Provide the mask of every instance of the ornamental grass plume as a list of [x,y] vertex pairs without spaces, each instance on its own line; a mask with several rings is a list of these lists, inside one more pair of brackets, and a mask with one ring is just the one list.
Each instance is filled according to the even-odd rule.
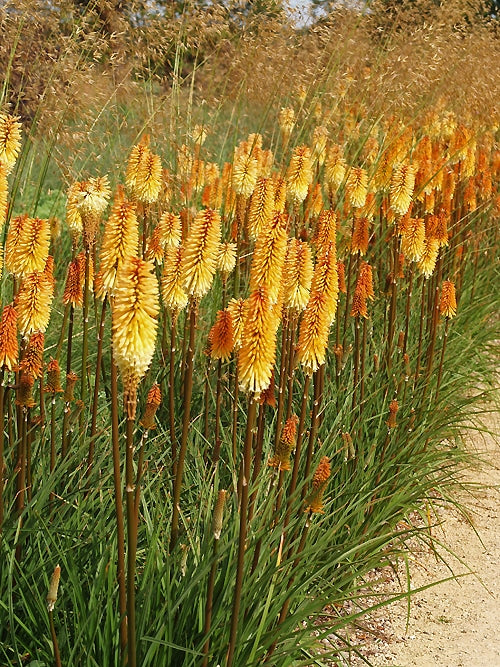
[[412,261],[418,261],[425,251],[425,226],[423,218],[410,218],[401,230],[401,251],[405,256],[408,259]]
[[0,367],[12,371],[17,369],[18,357],[19,351],[17,333],[17,312],[15,308],[11,303],[3,307],[2,316],[0,322]]
[[307,196],[311,182],[312,184],[313,176],[311,153],[309,147],[303,145],[295,148],[292,155],[286,175],[287,193],[290,199],[295,203],[301,204]]
[[184,249],[180,246],[172,246],[167,249],[164,259],[164,264],[161,282],[161,290],[163,302],[166,307],[174,313],[176,313],[185,308],[188,302],[189,298],[183,286],[182,265],[182,261]]
[[345,187],[347,198],[353,208],[361,208],[365,205],[367,194],[367,190],[368,184],[366,170],[360,167],[351,167],[348,174]]
[[210,356],[214,359],[220,359],[225,362],[229,359],[234,346],[232,317],[230,311],[227,309],[217,311],[216,321],[209,333],[209,338]]
[[19,117],[6,114],[0,114],[0,162],[6,167],[7,173],[10,173],[17,159],[21,144],[21,134],[22,126],[19,121]]
[[153,384],[147,395],[146,404],[144,414],[140,422],[145,430],[152,430],[156,429],[155,416],[157,411],[161,404],[162,398],[161,390],[159,384]]
[[286,145],[290,138],[292,132],[295,125],[295,113],[293,108],[289,107],[282,107],[279,113],[279,117],[278,118],[281,135],[282,143]]
[[111,213],[105,225],[102,243],[100,251],[100,265],[99,270],[101,290],[99,296],[103,296],[109,292],[113,295],[117,273],[124,262],[137,253],[139,237],[138,230],[138,223],[136,213],[136,205],[126,199],[123,189],[119,187],[117,191]]
[[35,332],[30,337],[24,355],[19,365],[21,371],[30,375],[35,379],[37,379],[42,376],[43,370],[43,357],[45,337],[43,332]]
[[312,490],[306,501],[307,505],[305,510],[312,513],[324,513],[324,507],[323,496],[327,486],[331,473],[330,461],[328,456],[322,457],[313,477],[312,484]]
[[275,182],[270,178],[259,178],[253,191],[250,198],[248,214],[247,220],[248,232],[250,239],[255,240],[266,227],[272,219],[273,211],[276,210],[275,203]]
[[25,277],[22,282],[16,298],[15,304],[18,315],[18,327],[22,336],[27,336],[35,332],[45,332],[49,322],[51,311],[51,307],[53,296],[53,287],[52,282],[44,272],[35,272]]
[[121,373],[126,392],[133,391],[148,369],[154,353],[157,328],[157,318],[159,310],[159,302],[158,287],[153,264],[137,257],[132,257],[122,264],[116,279],[112,316],[112,335],[113,357]]
[[305,308],[309,299],[313,273],[313,265],[311,247],[305,242],[293,238],[289,239],[284,271],[284,306],[292,310],[301,311]]
[[182,272],[184,287],[189,296],[198,299],[205,295],[210,290],[217,266],[217,257],[220,245],[221,229],[221,219],[219,213],[211,209],[205,209],[197,214],[193,222],[189,233],[186,239],[182,260]]
[[403,215],[407,213],[411,202],[415,184],[415,172],[413,166],[406,163],[402,163],[395,168],[391,178],[390,191],[390,204],[393,211],[398,215]]
[[20,226],[20,232],[16,240],[15,250],[10,248],[8,254],[8,265],[6,262],[6,267],[17,277],[23,277],[31,273],[43,271],[48,256],[50,243],[50,228],[49,221],[45,219],[33,218],[26,218]]
[[270,384],[275,360],[276,344],[276,336],[279,320],[272,306],[267,287],[262,284],[252,292],[246,303],[241,346],[238,357],[238,369],[240,386],[242,390],[259,394],[265,390]]
[[287,245],[286,216],[276,211],[271,221],[259,236],[255,245],[250,271],[250,292],[254,291],[261,286],[265,286],[271,303],[277,302],[281,285]]
[[268,460],[268,465],[281,471],[288,471],[291,469],[290,458],[291,453],[295,447],[297,431],[297,426],[299,419],[297,415],[292,415],[285,423],[282,429],[279,440],[276,444],[273,456]]
[[450,318],[456,315],[457,308],[455,284],[449,280],[445,280],[442,285],[439,306],[439,313],[447,318]]

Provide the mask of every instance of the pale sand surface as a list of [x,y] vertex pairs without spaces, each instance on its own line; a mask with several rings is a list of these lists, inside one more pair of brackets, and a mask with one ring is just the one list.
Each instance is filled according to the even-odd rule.
[[[363,628],[356,630],[351,638],[374,667],[390,665],[404,667],[500,667],[500,461],[499,414],[489,414],[485,426],[498,435],[485,435],[478,433],[472,436],[472,445],[488,463],[477,470],[471,470],[467,475],[467,479],[480,487],[471,495],[464,496],[462,500],[469,510],[472,526],[456,510],[448,508],[441,510],[439,515],[442,525],[434,529],[435,539],[445,544],[466,566],[438,547],[455,574],[469,573],[459,579],[441,583],[414,595],[407,627],[407,601],[398,601],[361,621]],[[450,569],[436,558],[431,549],[417,544],[418,551],[411,555],[411,572],[412,588],[418,588],[450,576]],[[396,578],[389,570],[375,575],[387,581],[376,586],[377,591],[394,590]],[[358,667],[365,664],[359,657],[346,656],[345,665]],[[399,574],[405,578],[404,567]]]

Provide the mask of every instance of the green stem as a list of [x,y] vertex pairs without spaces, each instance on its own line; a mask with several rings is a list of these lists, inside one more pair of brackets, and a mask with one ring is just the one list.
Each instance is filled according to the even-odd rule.
[[184,382],[183,408],[184,406],[182,434],[174,484],[173,499],[173,511],[171,529],[170,550],[172,550],[177,542],[179,530],[179,515],[180,509],[179,504],[187,445],[189,431],[191,410],[191,404],[193,384],[193,369],[196,317],[197,315],[197,304],[192,301],[190,309],[189,342],[186,357],[186,368]]
[[87,477],[90,475],[93,463],[95,444],[95,436],[96,434],[100,378],[100,369],[103,352],[103,344],[105,320],[105,315],[107,302],[107,298],[105,295],[102,305],[98,337],[98,343],[95,376],[91,421],[91,426],[87,467]]
[[226,667],[232,667],[234,660],[236,645],[238,626],[244,571],[244,558],[246,549],[249,489],[251,474],[251,464],[253,433],[256,417],[256,409],[257,403],[253,398],[249,398],[243,458],[241,466],[241,476],[242,482],[241,487],[240,520],[237,563],[237,569],[232,610],[230,634],[228,652],[227,656]]

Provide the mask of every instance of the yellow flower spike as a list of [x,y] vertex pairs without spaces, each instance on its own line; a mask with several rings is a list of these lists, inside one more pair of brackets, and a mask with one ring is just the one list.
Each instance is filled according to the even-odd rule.
[[45,332],[49,322],[51,311],[51,307],[53,296],[53,286],[51,280],[42,272],[36,272],[25,277],[22,282],[20,289],[16,298],[16,308],[18,315],[18,324],[19,330],[22,336],[27,336],[35,332]]
[[9,263],[8,268],[17,277],[22,277],[35,272],[40,272],[44,270],[49,251],[50,241],[50,226],[48,220],[36,218],[27,218],[22,226],[16,245],[15,252],[9,251]]
[[280,109],[279,118],[279,125],[283,144],[286,144],[289,140],[292,132],[295,125],[295,113],[292,107],[284,107]]
[[224,281],[234,269],[236,265],[237,255],[236,257],[237,248],[236,244],[232,242],[225,242],[220,244],[217,259],[217,268],[223,275]]
[[366,170],[360,167],[352,167],[350,168],[346,183],[346,191],[347,197],[351,205],[355,208],[360,208],[365,205],[367,194],[367,183],[368,185]]
[[185,247],[182,262],[182,271],[184,287],[189,296],[199,299],[209,291],[216,271],[221,232],[221,217],[215,210],[205,209],[196,215],[185,243]]
[[145,158],[150,153],[149,146],[150,138],[147,134],[142,137],[140,142],[132,148],[127,165],[125,181],[127,189],[131,193],[135,192],[135,187],[139,171]]
[[307,243],[293,238],[288,241],[288,249],[283,273],[284,277],[284,306],[297,311],[303,310],[306,306],[310,296],[310,291],[313,274],[313,265],[311,249]]
[[158,226],[161,242],[166,246],[176,247],[181,243],[182,233],[182,226],[180,217],[172,212],[165,212],[161,217],[159,221]]
[[287,193],[291,200],[296,203],[302,203],[307,196],[310,185],[313,179],[313,174],[310,149],[306,146],[299,146],[294,149],[286,175]]
[[425,226],[423,218],[410,218],[405,224],[403,229],[401,231],[401,251],[409,260],[418,261],[425,251]]
[[254,291],[260,286],[265,286],[268,291],[268,295],[272,303],[277,303],[281,283],[287,245],[286,218],[283,214],[275,212],[273,219],[257,240],[254,251],[250,271],[250,291]]
[[314,245],[320,250],[330,243],[336,243],[336,236],[337,214],[332,210],[328,210],[324,209],[320,214],[318,218],[316,230],[313,241]]
[[99,272],[103,294],[109,292],[113,294],[117,273],[124,261],[128,258],[134,256],[137,252],[139,238],[136,211],[136,205],[126,199],[122,188],[118,188],[114,203],[109,217],[106,221],[100,253],[100,267]]
[[238,365],[240,386],[243,391],[259,394],[267,388],[271,381],[276,349],[276,334],[279,322],[272,306],[266,286],[261,286],[252,292],[246,304],[241,347],[238,356]]
[[8,304],[3,309],[2,316],[0,322],[0,367],[5,368],[9,371],[14,371],[17,367],[19,351],[17,333],[17,312],[13,304]]
[[17,159],[21,144],[21,132],[22,126],[19,121],[19,117],[5,114],[0,114],[0,162],[4,164],[8,174],[10,173]]
[[183,286],[182,273],[182,264],[183,248],[172,246],[167,249],[164,259],[164,266],[161,281],[161,289],[163,302],[168,309],[176,313],[185,308],[188,302],[188,296]]
[[325,169],[325,180],[330,190],[337,190],[344,180],[346,171],[346,164],[341,146],[337,145],[333,145],[329,150],[326,158]]
[[247,220],[249,237],[254,241],[267,226],[272,218],[273,212],[275,209],[275,192],[274,181],[269,178],[258,178],[255,188],[251,196]]
[[227,309],[230,314],[232,319],[234,349],[237,350],[241,349],[245,316],[245,301],[242,299],[234,299],[234,298],[229,301]]
[[133,192],[138,201],[151,204],[158,199],[162,185],[163,173],[161,161],[160,157],[149,150],[143,157],[138,168],[135,180],[134,188]]
[[439,242],[435,239],[428,239],[426,238],[424,242],[424,250],[417,264],[419,271],[428,279],[434,271],[436,264],[439,251]]
[[407,213],[411,202],[415,184],[415,172],[413,166],[404,163],[395,168],[392,176],[390,188],[390,206],[397,215],[403,215]]
[[112,342],[114,359],[123,377],[124,385],[135,386],[143,377],[150,365],[154,353],[158,323],[157,318],[159,311],[159,298],[158,287],[153,264],[137,257],[127,259],[121,266],[116,278],[112,317]]
[[259,163],[253,153],[242,150],[237,147],[235,151],[235,155],[233,163],[232,174],[232,188],[237,195],[241,195],[246,198],[250,197],[255,188],[259,173],[258,172]]
[[0,231],[3,230],[6,221],[8,209],[8,189],[7,172],[7,168],[4,163],[0,162]]
[[452,281],[446,280],[442,284],[439,308],[439,313],[448,318],[454,317],[456,315],[457,307],[455,285]]

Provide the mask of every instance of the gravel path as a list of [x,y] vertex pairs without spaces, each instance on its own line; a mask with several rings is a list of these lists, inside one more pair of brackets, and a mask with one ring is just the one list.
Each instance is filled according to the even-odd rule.
[[[444,582],[415,595],[412,600],[409,624],[407,628],[407,606],[405,601],[396,602],[368,618],[365,626],[368,632],[356,632],[357,642],[364,644],[363,653],[375,667],[390,665],[404,667],[500,667],[500,438],[478,434],[473,444],[490,464],[468,474],[468,480],[481,486],[472,496],[463,499],[471,514],[472,526],[456,511],[447,509],[440,512],[441,526],[434,531],[435,540],[441,541],[467,565],[463,565],[441,549],[443,556],[452,566],[454,574],[469,573],[456,580]],[[450,576],[450,569],[429,550],[422,549],[412,556],[412,588],[418,588]],[[487,427],[499,435],[499,414],[489,416]],[[366,664],[358,658],[346,659],[346,665],[355,666]]]

